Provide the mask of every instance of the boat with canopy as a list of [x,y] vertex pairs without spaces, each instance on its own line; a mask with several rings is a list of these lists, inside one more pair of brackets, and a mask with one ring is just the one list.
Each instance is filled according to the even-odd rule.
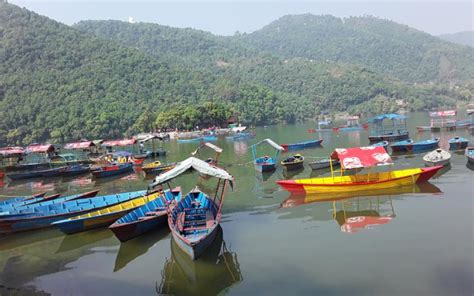
[[223,151],[223,149],[209,142],[202,142],[198,147],[198,148],[191,153],[192,156],[201,159],[202,155],[202,150],[206,148],[207,148],[215,152],[215,153],[214,157],[210,157],[205,160],[206,162],[210,164],[217,165],[220,156]]
[[[325,177],[313,178],[294,180],[283,180],[277,181],[278,185],[291,192],[319,193],[340,192],[384,189],[420,183],[428,181],[443,166],[438,166],[427,168],[414,168],[381,172],[370,172],[373,167],[392,165],[394,163],[389,155],[382,146],[374,147],[370,146],[368,147],[342,148],[335,149],[331,156],[331,160],[338,160],[341,165],[340,175],[336,176],[331,165],[331,177]],[[368,169],[368,174],[343,175],[344,171],[349,170],[357,170],[359,169]]]
[[200,174],[204,174],[218,179],[216,190],[212,198],[203,192],[197,187],[192,190],[178,202],[172,202],[168,208],[168,224],[174,240],[179,247],[194,260],[198,258],[214,241],[221,218],[221,213],[224,200],[225,190],[228,183],[233,186],[234,177],[226,171],[194,157],[191,157],[181,162],[174,168],[156,177],[153,183],[149,184],[151,188],[167,183],[171,180],[191,169],[198,171]]
[[[261,141],[255,144],[250,147],[252,151],[253,160],[256,170],[262,172],[266,172],[275,171],[276,167],[277,160],[281,152],[285,150],[284,148],[276,143],[272,140],[268,138]],[[263,144],[267,144],[275,149],[275,156],[271,157],[267,155],[259,157],[258,158],[258,154],[257,147]]]
[[335,132],[343,132],[360,131],[365,129],[369,126],[366,124],[360,124],[359,121],[359,116],[352,116],[347,119],[347,124],[343,126],[338,127],[334,127],[331,129]]
[[386,114],[379,115],[368,120],[369,126],[369,142],[392,141],[399,140],[408,139],[409,135],[406,125],[407,116],[402,115],[394,113]]

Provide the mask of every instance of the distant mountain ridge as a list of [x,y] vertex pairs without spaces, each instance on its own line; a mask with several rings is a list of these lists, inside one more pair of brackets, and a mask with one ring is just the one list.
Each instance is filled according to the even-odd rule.
[[247,44],[283,57],[303,57],[323,61],[331,61],[357,64],[372,68],[380,73],[393,76],[405,81],[418,82],[435,81],[433,82],[462,81],[474,77],[474,59],[472,53],[466,48],[448,43],[428,34],[395,22],[373,17],[358,17],[340,18],[328,15],[318,16],[310,14],[285,16],[250,34],[243,34],[240,39]]
[[[445,69],[452,70],[450,78],[437,75],[438,83],[412,83],[418,81],[387,74],[388,70],[358,61],[352,62],[340,59],[307,58],[314,53],[288,55],[262,48],[254,42],[255,35],[247,34],[224,37],[193,29],[181,29],[153,24],[139,23],[133,24],[116,21],[85,21],[73,26],[68,26],[14,5],[0,2],[0,61],[0,144],[23,144],[46,141],[59,142],[84,138],[117,138],[152,129],[159,112],[180,112],[180,106],[186,106],[187,110],[207,102],[219,103],[234,111],[243,124],[258,125],[299,121],[317,117],[321,110],[346,111],[352,113],[376,113],[397,111],[397,100],[404,100],[413,110],[453,104],[458,100],[469,100],[474,90],[474,83],[462,79],[465,69],[457,67],[452,56],[445,61]],[[435,38],[445,46],[452,49],[451,55],[463,60],[461,47]],[[423,69],[415,74],[423,77],[427,75]],[[387,59],[393,62],[394,55],[387,54]],[[465,67],[469,70],[469,59],[465,59]],[[264,34],[261,41],[265,43],[269,40]],[[374,55],[375,60],[384,59],[379,55]],[[336,20],[329,18],[328,25]],[[346,54],[344,47],[340,54]],[[399,65],[406,65],[402,59]]]
[[453,43],[474,47],[474,31],[464,31],[460,32],[447,34],[438,35],[438,37],[442,39]]

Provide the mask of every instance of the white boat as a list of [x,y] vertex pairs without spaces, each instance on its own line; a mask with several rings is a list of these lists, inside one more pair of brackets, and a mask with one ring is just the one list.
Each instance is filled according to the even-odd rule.
[[423,158],[425,165],[430,166],[437,166],[439,165],[446,166],[450,164],[451,154],[448,152],[442,149],[439,148],[425,155]]

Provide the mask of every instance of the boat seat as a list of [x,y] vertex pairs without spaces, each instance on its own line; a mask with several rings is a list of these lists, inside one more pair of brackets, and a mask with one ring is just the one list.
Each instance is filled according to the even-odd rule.
[[179,232],[183,232],[184,228],[185,217],[185,213],[184,212],[180,212],[177,217],[176,220],[176,228]]
[[187,232],[199,230],[205,230],[209,229],[205,226],[201,226],[197,227],[189,227],[183,228],[185,229],[181,232]]

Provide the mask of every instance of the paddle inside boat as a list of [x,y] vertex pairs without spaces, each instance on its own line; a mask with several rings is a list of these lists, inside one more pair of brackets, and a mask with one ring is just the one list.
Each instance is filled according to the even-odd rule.
[[174,168],[156,177],[154,181],[150,186],[151,188],[168,182],[172,179],[191,169],[198,171],[200,174],[204,174],[218,179],[217,186],[213,197],[209,196],[196,187],[178,202],[172,202],[168,208],[168,224],[174,240],[179,247],[194,260],[198,258],[208,247],[214,241],[221,218],[221,212],[224,200],[225,190],[228,182],[232,186],[234,179],[228,172],[194,157],[190,157],[182,162]]
[[[276,170],[276,161],[280,153],[286,149],[276,143],[270,139],[265,139],[255,144],[250,147],[252,152],[253,160],[256,170],[263,172],[268,172]],[[263,144],[267,144],[275,149],[275,156],[271,157],[267,155],[259,157],[257,147]]]
[[[294,180],[281,180],[276,183],[291,192],[303,192],[308,193],[319,192],[323,193],[332,192],[340,192],[366,190],[375,190],[401,186],[418,183],[425,182],[431,178],[443,166],[437,166],[429,168],[416,168],[390,171],[386,172],[370,172],[373,167],[393,164],[392,160],[383,147],[370,147],[342,148],[336,149],[331,155],[332,159],[339,160],[341,164],[340,176],[335,176],[334,170],[331,170],[331,177],[314,178]],[[368,174],[343,175],[345,170],[356,170],[365,168],[369,170]]]

